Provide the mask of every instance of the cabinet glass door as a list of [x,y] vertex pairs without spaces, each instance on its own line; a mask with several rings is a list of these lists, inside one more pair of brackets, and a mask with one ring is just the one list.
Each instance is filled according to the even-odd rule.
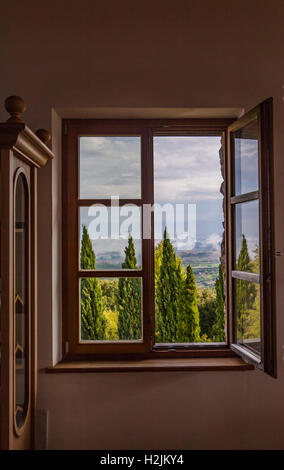
[[15,243],[15,296],[14,300],[15,304],[14,308],[15,316],[15,379],[15,424],[16,430],[20,430],[24,424],[27,413],[29,400],[29,199],[27,182],[24,173],[20,172],[16,180],[15,197],[15,233],[14,237]]

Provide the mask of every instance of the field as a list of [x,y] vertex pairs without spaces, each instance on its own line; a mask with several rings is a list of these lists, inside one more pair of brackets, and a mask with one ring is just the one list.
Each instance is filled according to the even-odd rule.
[[193,270],[195,277],[197,288],[214,287],[215,281],[218,276],[218,270],[220,253],[215,251],[202,251],[192,250],[190,251],[178,251],[177,254],[182,260],[185,267],[190,264]]

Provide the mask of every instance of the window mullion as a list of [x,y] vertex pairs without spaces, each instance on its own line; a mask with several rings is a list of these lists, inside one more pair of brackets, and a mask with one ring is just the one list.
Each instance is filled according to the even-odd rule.
[[247,202],[259,199],[259,191],[252,191],[254,192],[245,193],[240,195],[234,196],[232,196],[230,200],[231,204],[235,204]]
[[109,207],[113,204],[118,204],[119,207],[126,205],[132,204],[134,205],[141,206],[143,202],[142,199],[78,199],[77,203],[79,207],[88,207],[94,205],[103,205]]
[[141,270],[130,270],[126,269],[116,270],[100,270],[97,269],[93,270],[79,270],[78,273],[78,277],[81,278],[90,278],[95,277],[99,278],[120,277],[143,277],[143,269]]
[[255,273],[233,270],[232,273],[232,277],[237,279],[244,280],[251,282],[261,283],[260,282],[260,275]]

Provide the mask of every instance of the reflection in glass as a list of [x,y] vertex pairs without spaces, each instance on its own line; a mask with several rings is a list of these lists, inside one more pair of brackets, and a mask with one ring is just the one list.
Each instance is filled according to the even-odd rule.
[[238,195],[258,190],[258,122],[257,119],[251,122],[239,130],[232,133],[234,141],[235,169],[235,195]]
[[17,180],[15,207],[15,369],[15,420],[19,429],[24,423],[26,415],[28,403],[28,361],[29,339],[28,292],[28,218],[28,197],[26,183],[23,174],[20,174]]
[[136,136],[129,137],[91,136],[79,138],[80,154],[79,198],[85,199],[109,199],[113,196],[119,196],[120,199],[133,199],[141,197],[141,146],[140,137]]
[[259,273],[259,204],[258,200],[241,203],[235,205],[235,221],[236,243],[235,269],[241,271]]
[[[80,281],[80,311],[81,333],[81,341],[135,341],[142,339],[142,279],[135,277],[123,277],[119,278],[82,278]],[[131,259],[131,254],[127,257]]]
[[[80,207],[80,269],[86,269],[115,270],[118,269],[141,269],[142,264],[141,241],[141,208],[133,205],[125,205],[119,208],[114,208],[113,213],[111,208],[103,206]],[[134,251],[130,264],[125,265],[126,249]],[[89,253],[88,262],[86,263],[85,253]]]
[[260,288],[259,284],[243,280],[235,279],[234,280],[235,311],[237,323],[237,329],[236,333],[237,337],[237,343],[246,347],[259,354],[261,351],[261,324],[260,301]]

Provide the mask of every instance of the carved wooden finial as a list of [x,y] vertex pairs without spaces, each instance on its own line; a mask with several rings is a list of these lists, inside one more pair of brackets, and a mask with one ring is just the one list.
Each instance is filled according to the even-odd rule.
[[50,140],[51,138],[51,134],[48,130],[42,129],[38,129],[35,133],[40,140],[46,145]]
[[21,97],[17,96],[9,96],[5,101],[5,107],[6,111],[12,116],[6,121],[9,122],[23,122],[21,116],[24,112],[26,108],[25,102],[24,101]]

